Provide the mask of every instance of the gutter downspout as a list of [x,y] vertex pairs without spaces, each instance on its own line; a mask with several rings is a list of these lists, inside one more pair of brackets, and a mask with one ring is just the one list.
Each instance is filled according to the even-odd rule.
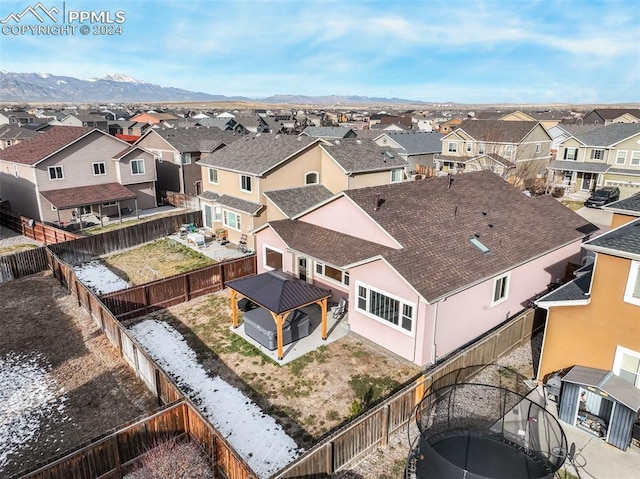
[[437,327],[437,323],[438,309],[439,301],[435,303],[434,313],[433,334],[433,340],[431,356],[431,363],[435,365],[436,359],[436,349],[437,345],[436,341]]

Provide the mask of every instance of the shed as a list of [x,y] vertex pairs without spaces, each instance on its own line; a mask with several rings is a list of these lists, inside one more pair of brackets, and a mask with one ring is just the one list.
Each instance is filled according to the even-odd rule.
[[581,366],[573,366],[570,370],[562,379],[562,388],[559,409],[559,418],[569,424],[588,431],[602,438],[608,443],[626,451],[631,442],[633,426],[638,420],[638,413],[640,409],[640,389],[622,379],[613,372]]

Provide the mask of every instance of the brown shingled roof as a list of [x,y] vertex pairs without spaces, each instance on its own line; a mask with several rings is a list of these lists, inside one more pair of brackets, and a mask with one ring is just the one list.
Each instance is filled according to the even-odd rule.
[[45,191],[41,191],[40,194],[58,209],[66,209],[83,206],[119,201],[136,198],[136,194],[124,186],[118,183],[108,183],[99,185],[80,187],[62,189]]
[[29,165],[34,165],[93,131],[96,128],[61,126],[55,126],[35,137],[24,141],[16,145],[0,151],[0,160]]
[[465,120],[454,131],[462,130],[472,137],[475,141],[499,142],[519,144],[524,138],[539,123],[535,121],[511,121],[489,120]]

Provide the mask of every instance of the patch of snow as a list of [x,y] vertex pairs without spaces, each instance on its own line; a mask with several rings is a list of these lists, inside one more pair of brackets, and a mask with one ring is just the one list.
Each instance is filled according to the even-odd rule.
[[39,72],[35,74],[44,79],[49,78],[51,75],[47,73]]
[[116,73],[114,74],[109,74],[99,79],[99,80],[119,82],[124,83],[145,84],[146,82],[138,80],[128,75],[121,73]]
[[58,80],[57,79],[56,84],[60,85],[65,84],[67,84],[67,82],[63,80]]
[[211,377],[198,362],[196,354],[188,345],[180,333],[169,325],[157,320],[146,320],[132,326],[129,330],[149,353],[188,394],[201,411],[244,459],[259,477],[266,478],[279,470],[300,455],[302,450],[274,419],[267,415],[254,403],[240,391],[223,380],[219,376]]
[[97,259],[74,267],[74,271],[79,281],[85,285],[98,295],[104,294],[124,289],[129,287],[128,282],[118,276]]
[[22,453],[41,428],[41,424],[44,419],[50,420],[52,416],[56,416],[63,420],[69,420],[63,415],[67,398],[63,395],[64,390],[59,388],[55,379],[49,372],[50,366],[42,354],[33,351],[30,355],[10,353],[0,359],[0,472],[11,461]]

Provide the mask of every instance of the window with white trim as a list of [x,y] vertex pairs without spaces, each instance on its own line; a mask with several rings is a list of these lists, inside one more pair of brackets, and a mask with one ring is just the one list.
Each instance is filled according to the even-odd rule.
[[174,153],[174,163],[177,164],[181,164],[182,160],[180,153]]
[[391,170],[391,181],[392,183],[396,182],[400,182],[402,181],[404,177],[403,170],[401,169]]
[[317,274],[334,281],[349,286],[349,277],[348,272],[342,270],[325,264],[325,263],[319,261],[315,261],[315,270]]
[[131,171],[132,175],[141,175],[145,173],[145,169],[144,160],[142,159],[135,159],[131,161]]
[[184,166],[185,165],[191,164],[191,153],[184,153],[180,155],[181,157],[181,162]]
[[263,245],[263,265],[265,269],[270,270],[283,270],[283,252],[275,248],[265,245]]
[[564,152],[564,155],[563,159],[566,160],[570,160],[575,161],[577,157],[577,153],[578,149],[576,148],[566,148]]
[[494,284],[492,301],[491,305],[493,306],[501,303],[506,301],[508,295],[509,281],[509,276],[510,275],[506,274],[495,279]]
[[218,222],[222,221],[222,208],[219,206],[214,206],[214,222]]
[[625,164],[626,160],[627,152],[626,150],[618,150],[616,154],[616,158],[615,163],[618,164]]
[[102,204],[102,207],[109,207],[116,206],[117,204],[117,202],[113,201],[111,202],[107,202]]
[[319,174],[316,172],[308,172],[305,176],[305,184],[318,184],[319,182]]
[[640,151],[632,151],[631,154],[630,161],[630,165],[635,166],[640,166]]
[[505,145],[504,152],[504,156],[507,158],[511,158],[513,154],[513,145]]
[[466,143],[466,152],[468,153],[472,153],[472,143]]
[[49,179],[52,180],[60,180],[64,178],[63,171],[63,167],[61,166],[50,166],[49,168],[48,166]]
[[453,141],[449,141],[448,144],[448,152],[451,153],[456,153],[457,151],[457,147],[458,143]]
[[218,170],[213,168],[208,168],[208,180],[210,184],[218,184]]
[[640,352],[635,351],[621,346],[617,346],[614,360],[613,369],[614,374],[618,375],[622,379],[639,388],[640,388]]
[[604,157],[604,150],[600,149],[595,149],[591,151],[591,159],[594,160],[602,160]]
[[485,154],[486,152],[486,145],[483,143],[479,143],[478,146],[478,154]]
[[223,210],[223,224],[228,227],[232,229],[237,231],[241,231],[241,215],[227,210]]
[[92,164],[93,172],[94,176],[98,176],[107,174],[106,173],[106,163],[104,162],[93,162]]
[[628,303],[640,306],[640,261],[631,261],[630,267],[629,271],[625,290],[624,301]]
[[246,192],[252,192],[252,180],[251,176],[245,175],[240,175],[240,190]]
[[355,308],[368,316],[392,326],[397,329],[409,333],[413,332],[413,325],[415,321],[415,304],[406,301],[358,282],[356,283],[357,299]]

